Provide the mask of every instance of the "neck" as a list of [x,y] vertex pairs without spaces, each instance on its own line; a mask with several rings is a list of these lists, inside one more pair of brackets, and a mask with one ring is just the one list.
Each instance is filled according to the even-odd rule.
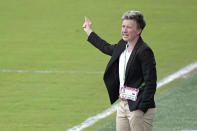
[[137,38],[132,41],[128,41],[128,52],[132,52],[133,49],[137,42],[139,38],[140,37],[135,37]]

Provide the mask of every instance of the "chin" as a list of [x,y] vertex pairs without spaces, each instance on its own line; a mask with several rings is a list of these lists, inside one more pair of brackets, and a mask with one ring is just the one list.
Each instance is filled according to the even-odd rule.
[[124,38],[121,38],[125,41],[128,42],[128,39]]

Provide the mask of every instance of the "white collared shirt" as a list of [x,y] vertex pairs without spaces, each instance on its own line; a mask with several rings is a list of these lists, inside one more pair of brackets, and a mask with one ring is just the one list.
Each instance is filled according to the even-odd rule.
[[[127,65],[129,59],[131,54],[131,52],[127,52],[129,51],[125,49],[121,54],[119,58],[119,73],[120,87],[123,87],[124,86],[124,82],[123,75],[127,73],[126,72],[125,73],[126,69],[124,66],[125,66],[125,63]],[[125,61],[125,52],[126,54],[126,62]],[[124,68],[125,69],[125,70],[124,72]]]

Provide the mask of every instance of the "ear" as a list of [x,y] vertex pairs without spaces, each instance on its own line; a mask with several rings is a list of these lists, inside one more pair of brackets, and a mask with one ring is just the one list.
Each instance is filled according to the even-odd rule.
[[140,35],[142,31],[142,29],[140,28],[138,29],[137,30],[137,34]]

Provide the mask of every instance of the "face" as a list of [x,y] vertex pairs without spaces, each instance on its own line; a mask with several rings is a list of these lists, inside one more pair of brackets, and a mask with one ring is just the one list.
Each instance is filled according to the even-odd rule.
[[137,28],[137,24],[135,20],[127,19],[126,19],[122,21],[122,28],[121,32],[123,40],[128,42],[132,42],[136,40],[139,36],[142,30]]

